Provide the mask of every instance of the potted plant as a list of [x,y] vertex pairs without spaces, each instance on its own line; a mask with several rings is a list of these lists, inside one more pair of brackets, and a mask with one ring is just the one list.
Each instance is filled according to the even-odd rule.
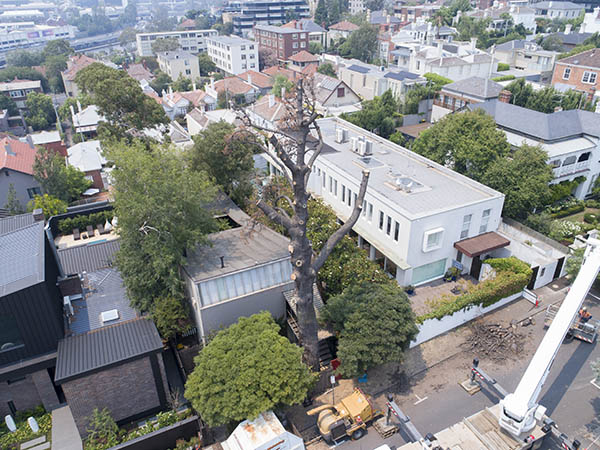
[[409,295],[413,295],[415,291],[415,287],[412,285],[408,285],[403,287],[404,291],[404,292]]
[[450,267],[446,272],[444,276],[444,280],[448,282],[452,281],[456,281],[456,280],[460,274],[460,270],[458,268],[454,267]]

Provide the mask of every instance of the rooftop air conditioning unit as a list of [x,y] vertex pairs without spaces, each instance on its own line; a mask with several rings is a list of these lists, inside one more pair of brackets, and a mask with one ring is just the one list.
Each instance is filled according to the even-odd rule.
[[359,142],[357,137],[351,137],[351,150],[354,152],[356,152],[358,148],[358,144]]
[[342,128],[337,128],[336,131],[336,142],[338,143],[342,143],[346,142],[348,133],[346,129]]
[[66,315],[69,317],[73,316],[74,314],[73,306],[72,305],[70,296],[65,296],[63,299],[63,303]]
[[357,150],[359,155],[364,156],[368,156],[372,154],[372,144],[370,141],[366,140],[359,140],[358,143],[358,148]]
[[365,152],[364,154],[365,156],[372,155],[372,142],[368,140],[366,140],[365,143]]

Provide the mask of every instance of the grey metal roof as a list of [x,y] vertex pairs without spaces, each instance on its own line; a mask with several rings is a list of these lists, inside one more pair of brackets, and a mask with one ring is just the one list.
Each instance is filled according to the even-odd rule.
[[43,281],[45,276],[44,263],[45,245],[44,222],[37,222],[8,233],[0,235],[0,297],[19,291]]
[[400,71],[398,72],[387,72],[384,76],[385,78],[389,78],[394,79],[400,81],[402,81],[406,79],[415,79],[419,78],[419,75],[405,71]]
[[348,67],[348,70],[350,70],[361,73],[368,73],[369,71],[369,69],[365,67],[357,65],[352,65]]
[[0,235],[5,234],[26,226],[30,225],[35,222],[32,213],[28,213],[24,214],[16,215],[0,218]]
[[295,33],[295,34],[303,32],[303,30],[299,30],[294,28],[287,28],[278,26],[268,25],[263,25],[259,24],[254,26],[254,28],[258,30],[265,31],[282,34],[291,34]]
[[561,40],[562,44],[574,45],[578,45],[583,43],[587,39],[592,36],[592,33],[574,33],[572,32],[567,34],[565,33],[556,33],[549,35],[556,37]]
[[110,322],[111,325],[133,319],[137,317],[137,312],[130,305],[130,301],[126,294],[122,279],[118,271],[114,269],[103,269],[87,274],[87,282],[89,289],[86,289],[85,297],[79,300],[72,301],[74,314],[69,321],[69,330],[75,334],[81,334],[105,326],[101,320],[100,313],[116,309],[119,314],[118,319]]
[[[318,120],[325,146],[317,161],[326,162],[331,170],[343,172],[344,176],[353,180],[357,187],[360,183],[363,170],[368,169],[370,173],[368,193],[382,201],[388,201],[398,211],[411,220],[501,197],[504,195],[426,158],[339,118],[332,117]],[[363,137],[372,143],[372,157],[362,158],[351,150],[352,138]],[[407,193],[396,188],[395,181],[399,178],[408,178],[415,182],[411,193]],[[348,140],[343,143],[336,142],[336,131],[339,126],[348,130]]]
[[572,9],[583,9],[583,5],[576,4],[572,2],[566,1],[541,1],[543,2],[536,3],[532,5],[536,10],[543,9],[561,10]]
[[377,11],[371,11],[370,22],[372,24],[383,24],[388,23],[388,17],[390,22],[391,23],[401,23],[401,20],[393,15],[388,15],[386,11],[382,10]]
[[[289,240],[285,237],[263,225],[255,225],[235,228],[211,234],[209,238],[211,246],[200,246],[188,253],[185,269],[191,278],[196,282],[223,275],[247,269],[290,257],[288,248]],[[225,267],[221,267],[221,255],[223,258]]]
[[313,20],[309,19],[300,19],[299,22],[301,23],[302,27],[302,31],[313,32],[326,32],[326,30],[314,22]]
[[476,97],[483,99],[497,98],[499,94],[504,88],[502,85],[491,80],[479,77],[472,77],[461,80],[446,85],[441,89],[444,91],[449,91]]
[[596,113],[580,110],[561,111],[548,114],[532,110],[496,100],[490,100],[483,103],[469,105],[470,110],[481,109],[494,118],[498,126],[524,135],[531,136],[546,141],[553,141],[587,134],[593,136],[600,137],[600,121]]
[[152,320],[145,318],[138,318],[130,321],[100,328],[87,333],[65,338],[58,342],[58,352],[56,365],[55,382],[61,383],[101,369],[110,367],[162,349],[162,341]]
[[504,51],[516,49],[523,49],[525,45],[526,40],[510,40],[512,41],[505,42],[497,45],[496,48],[497,51]]
[[92,272],[102,268],[111,267],[114,261],[115,254],[120,248],[120,239],[114,239],[103,242],[95,243],[88,243],[83,245],[57,250],[58,258],[65,274],[69,275],[74,274],[80,274],[83,272]]

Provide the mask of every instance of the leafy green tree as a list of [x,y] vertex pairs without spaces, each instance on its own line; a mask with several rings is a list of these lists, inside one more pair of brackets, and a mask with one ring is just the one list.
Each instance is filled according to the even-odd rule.
[[86,430],[88,434],[85,440],[85,448],[100,449],[105,449],[116,445],[120,443],[119,434],[119,428],[106,407],[101,410],[94,408],[92,415],[88,418],[88,425]]
[[528,215],[525,221],[525,225],[545,235],[549,235],[550,231],[550,223],[552,222],[552,218],[550,214],[545,211],[541,211],[543,212]]
[[75,53],[74,49],[73,49],[68,41],[64,39],[56,39],[50,41],[46,44],[42,53],[45,61],[52,56],[59,56],[57,55],[67,56]]
[[79,170],[72,166],[66,166],[64,158],[59,154],[53,150],[41,146],[37,148],[36,158],[33,167],[33,175],[36,180],[40,184],[42,191],[65,202],[70,202],[79,198],[83,192],[91,186],[91,181],[85,178],[85,174]]
[[25,210],[18,199],[16,191],[13,184],[11,183],[8,190],[7,194],[6,201],[4,208],[8,210],[11,215],[23,214]]
[[402,362],[404,352],[418,332],[410,303],[401,287],[391,283],[379,284],[366,283],[346,288],[341,295],[330,298],[322,312],[322,320],[331,324],[336,331],[340,332],[338,356],[341,362],[340,373],[347,377],[360,375],[370,368],[389,362]]
[[241,317],[237,323],[218,333],[200,352],[196,357],[194,370],[186,382],[185,396],[210,426],[215,426],[255,418],[261,413],[278,406],[297,404],[303,400],[314,383],[315,377],[302,361],[302,349],[279,334],[279,327],[267,311],[248,317]]
[[123,14],[119,18],[119,23],[126,26],[132,26],[136,25],[137,21],[137,6],[135,1],[127,2],[127,6],[124,9]]
[[194,147],[188,151],[188,159],[189,165],[193,170],[206,172],[214,184],[219,186],[237,205],[244,206],[252,193],[252,186],[251,181],[254,174],[254,165],[253,154],[257,146],[253,144],[253,135],[242,130],[237,131],[234,126],[221,121],[210,125],[198,135],[194,137]]
[[67,203],[57,198],[47,194],[40,195],[35,195],[33,200],[29,201],[26,209],[30,212],[41,208],[46,219],[59,214],[66,212],[67,208]]
[[562,51],[563,47],[562,41],[558,36],[554,35],[551,35],[545,38],[544,38],[541,44],[544,50],[551,51],[558,51],[558,52]]
[[129,130],[140,130],[168,123],[168,119],[162,107],[152,98],[144,94],[138,82],[129,76],[126,72],[108,67],[100,63],[93,63],[78,72],[75,80],[82,93],[89,95],[93,103],[98,107],[99,113],[105,117],[107,121],[101,124],[107,134],[119,137],[127,135]]
[[56,123],[56,116],[51,97],[41,93],[33,92],[28,95],[25,103],[28,110],[26,117],[27,124],[32,127],[35,131],[44,130]]
[[365,23],[357,30],[352,33],[344,44],[350,48],[350,56],[367,63],[373,60],[377,55],[377,40],[378,32],[377,28],[369,24]]
[[315,42],[313,41],[309,43],[309,52],[316,55],[321,54],[323,51],[323,47],[319,42]]
[[549,86],[541,89],[535,92],[529,97],[525,107],[529,109],[546,113],[550,113],[554,112],[555,105],[559,104],[560,100],[560,96],[557,91],[553,88]]
[[274,51],[268,48],[259,48],[258,52],[259,60],[259,68],[261,72],[263,69],[277,65],[278,59],[277,61],[277,56]]
[[337,78],[337,75],[334,67],[332,63],[327,62],[327,63],[322,64],[318,67],[317,71],[325,75],[335,78]]
[[42,90],[46,93],[49,89],[49,84],[47,79],[41,73],[34,69],[30,67],[8,67],[5,69],[0,70],[0,82],[8,82],[13,80],[16,78],[24,80],[40,80],[41,82]]
[[161,71],[159,71],[154,79],[150,82],[150,86],[154,89],[157,94],[161,95],[163,90],[167,90],[168,87],[173,81],[169,75]]
[[163,339],[169,340],[175,337],[178,332],[183,332],[189,327],[190,323],[189,317],[182,298],[166,296],[156,298],[152,312],[152,318]]
[[201,76],[207,76],[216,71],[217,69],[216,64],[212,60],[209,55],[205,52],[198,54],[199,69]]
[[45,60],[46,74],[52,92],[57,93],[64,92],[64,85],[61,74],[67,67],[67,57],[59,54],[60,55],[52,55],[48,56]]
[[490,36],[487,28],[492,19],[488,17],[480,19],[467,16],[462,16],[457,26],[458,36],[457,40],[466,41],[470,40],[472,38],[477,38],[477,48],[487,48],[489,43]]
[[317,24],[323,27],[327,27],[331,23],[328,19],[328,12],[326,2],[325,0],[319,0],[315,12],[314,19]]
[[291,92],[294,88],[294,84],[288,78],[283,75],[278,75],[275,76],[271,93],[275,95],[276,97],[281,98],[282,91],[283,89],[287,93]]
[[9,117],[10,116],[14,116],[19,114],[19,111],[17,106],[13,99],[9,97],[4,95],[0,95],[0,110],[8,110]]
[[43,63],[44,58],[41,52],[37,52],[25,50],[16,50],[6,55],[6,62],[7,66],[20,67],[30,67],[37,66]]
[[184,78],[181,74],[178,79],[173,82],[172,87],[173,91],[178,92],[184,92],[191,91],[193,86],[192,80],[188,79],[190,78]]
[[383,137],[388,138],[395,130],[396,125],[393,118],[398,109],[398,105],[391,91],[387,90],[382,96],[376,97],[372,100],[363,102],[361,110],[351,114],[341,116],[345,119],[367,130],[375,133]]
[[[565,264],[565,270],[570,279],[571,282],[573,282],[578,274],[582,264],[585,251],[585,248],[580,248],[573,251],[567,260]],[[596,279],[594,283],[597,284],[600,280],[600,274]]]
[[63,122],[68,122],[72,121],[72,117],[70,107],[72,106],[75,112],[79,111],[78,110],[78,101],[82,108],[88,107],[91,103],[89,96],[85,95],[79,95],[77,98],[73,97],[68,97],[63,104],[58,107],[59,119]]
[[485,173],[496,160],[504,157],[508,154],[510,146],[503,131],[497,130],[494,119],[480,110],[457,114],[447,115],[430,128],[422,132],[412,145],[411,149],[420,154],[439,163],[452,168],[458,172],[478,181],[485,182]]
[[163,38],[161,39],[156,39],[151,45],[152,52],[155,54],[162,52],[175,51],[180,48],[180,44],[178,39],[174,38]]
[[135,140],[129,145],[119,142],[114,143],[108,150],[108,159],[115,162],[114,181],[115,214],[119,217],[119,233],[121,237],[121,247],[117,259],[117,264],[133,306],[143,311],[152,311],[155,299],[163,297],[182,297],[183,288],[179,273],[179,267],[184,261],[184,251],[206,242],[205,236],[216,229],[212,215],[205,206],[214,199],[215,192],[205,174],[191,171],[173,149]]
[[552,168],[547,164],[548,154],[541,147],[524,144],[513,152],[510,158],[499,158],[491,164],[483,180],[485,184],[505,194],[503,215],[519,220],[526,218],[529,213],[546,205],[550,194],[550,189],[548,184],[553,178]]
[[136,41],[136,36],[137,32],[136,32],[135,28],[131,27],[127,28],[125,28],[121,33],[119,37],[119,43],[123,46]]

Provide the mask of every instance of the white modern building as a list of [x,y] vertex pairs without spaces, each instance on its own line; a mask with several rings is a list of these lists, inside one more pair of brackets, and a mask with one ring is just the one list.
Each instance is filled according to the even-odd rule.
[[55,39],[71,39],[75,37],[76,27],[69,25],[59,26],[37,25],[32,22],[16,23],[5,23],[0,31],[0,52],[8,51],[22,48],[26,48],[40,45]]
[[362,13],[366,11],[366,2],[363,0],[349,0],[348,4],[349,12],[353,15]]
[[[339,118],[325,118],[318,121],[323,137],[324,149],[315,162],[309,181],[309,190],[333,208],[341,222],[347,220],[355,206],[363,172],[369,170],[370,177],[361,215],[352,230],[358,235],[358,245],[368,252],[370,259],[380,262],[386,272],[402,285],[418,285],[442,277],[448,268],[455,264],[478,280],[483,258],[495,249],[508,245],[509,241],[496,233],[500,223],[504,195],[432,161]],[[281,163],[271,154],[266,154],[270,171],[281,170]],[[468,240],[468,248],[476,251],[467,250],[463,243]]]
[[151,47],[153,42],[158,39],[173,38],[178,40],[181,48],[181,50],[190,52],[195,54],[206,50],[206,37],[215,36],[218,34],[217,30],[207,29],[209,30],[183,30],[163,32],[147,33],[140,33],[136,35],[137,52],[139,56],[153,56],[154,54]]
[[197,57],[189,52],[181,51],[169,51],[167,52],[161,52],[157,54],[157,60],[160,70],[169,75],[173,81],[181,77],[196,81],[200,76],[199,62]]
[[579,16],[584,9],[584,5],[575,3],[568,1],[543,1],[541,2],[535,3],[531,6],[535,9],[536,16],[541,17],[545,17],[551,19],[571,19],[579,17]]
[[235,36],[211,36],[206,39],[207,52],[212,61],[216,64],[217,67],[228,74],[237,75],[251,69],[258,70],[259,66],[258,50],[258,46],[255,42]]
[[584,20],[580,28],[580,33],[593,33],[600,32],[600,7],[595,7],[592,13],[586,13]]

